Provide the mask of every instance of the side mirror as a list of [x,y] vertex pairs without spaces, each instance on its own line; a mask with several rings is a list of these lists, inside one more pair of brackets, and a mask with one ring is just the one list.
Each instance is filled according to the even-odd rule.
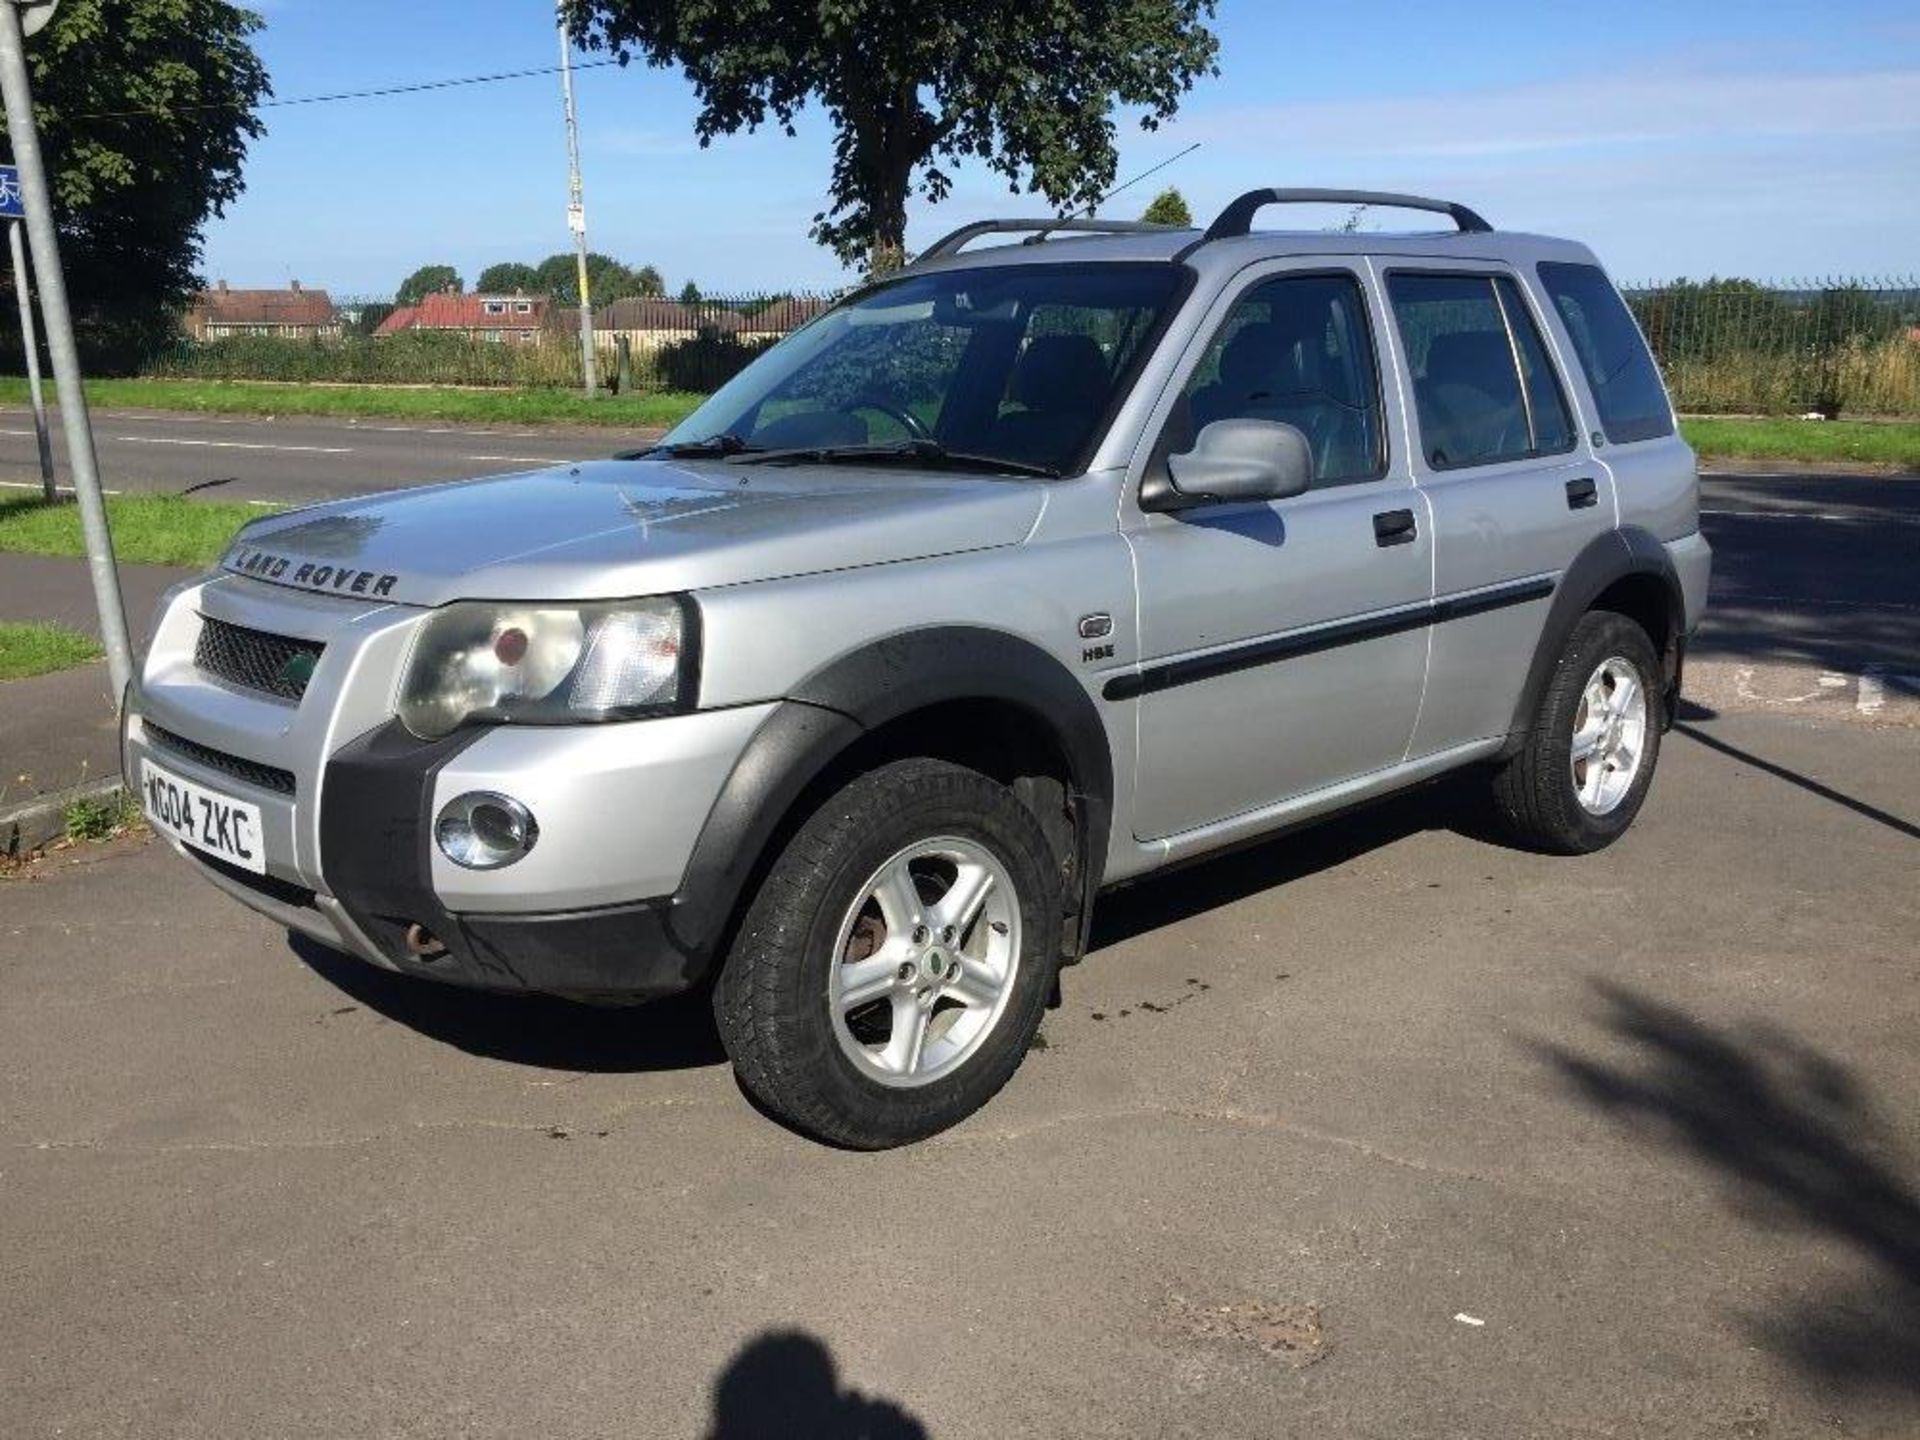
[[1285,423],[1249,418],[1218,419],[1202,428],[1191,450],[1167,457],[1167,475],[1150,474],[1142,485],[1141,504],[1148,511],[1171,512],[1207,505],[1283,499],[1306,492],[1312,480],[1313,464],[1310,442],[1301,430]]

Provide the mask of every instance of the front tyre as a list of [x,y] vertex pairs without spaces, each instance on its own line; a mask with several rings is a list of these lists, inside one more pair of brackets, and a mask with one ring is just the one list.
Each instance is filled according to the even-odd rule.
[[1652,782],[1664,726],[1660,659],[1643,628],[1626,616],[1608,611],[1591,611],[1576,624],[1545,691],[1521,750],[1497,773],[1493,786],[1495,807],[1506,829],[1523,844],[1551,853],[1576,854],[1600,850],[1623,834],[1639,811]]
[[944,761],[916,758],[890,763],[856,779],[828,799],[786,844],[747,911],[716,988],[714,1003],[720,1033],[743,1086],[768,1109],[797,1128],[849,1148],[878,1149],[918,1140],[954,1124],[991,1099],[1018,1067],[1042,1019],[1057,964],[1061,921],[1060,868],[1036,819],[1007,789],[982,774]]

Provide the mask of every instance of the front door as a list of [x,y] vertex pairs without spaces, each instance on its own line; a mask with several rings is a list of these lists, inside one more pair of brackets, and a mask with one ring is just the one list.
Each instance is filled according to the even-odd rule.
[[1233,416],[1280,420],[1304,431],[1315,455],[1314,481],[1307,493],[1284,500],[1150,515],[1129,502],[1125,531],[1136,555],[1142,671],[1117,686],[1139,705],[1135,834],[1156,840],[1261,809],[1403,761],[1415,724],[1426,670],[1432,558],[1429,513],[1404,461],[1392,455],[1376,339],[1382,315],[1360,272],[1342,263],[1297,262],[1256,267],[1218,303],[1160,409],[1150,467],[1187,448],[1206,423]]

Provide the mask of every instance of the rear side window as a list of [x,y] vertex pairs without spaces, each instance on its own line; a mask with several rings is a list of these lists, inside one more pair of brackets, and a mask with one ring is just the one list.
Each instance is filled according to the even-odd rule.
[[1538,274],[1561,316],[1594,395],[1603,431],[1609,442],[1620,444],[1673,434],[1672,412],[1655,365],[1629,309],[1605,274],[1596,266],[1548,261],[1538,266]]
[[1570,451],[1575,440],[1569,410],[1540,334],[1513,281],[1505,276],[1401,272],[1390,275],[1387,287],[1411,371],[1423,452],[1433,469],[1450,469],[1527,459]]

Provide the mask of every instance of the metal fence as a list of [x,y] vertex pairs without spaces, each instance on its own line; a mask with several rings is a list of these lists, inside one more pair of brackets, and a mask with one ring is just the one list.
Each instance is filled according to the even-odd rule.
[[1913,279],[1836,279],[1765,284],[1734,278],[1626,286],[1625,294],[1651,344],[1679,411],[1694,413],[1802,414],[1892,416],[1920,416],[1920,282]]

